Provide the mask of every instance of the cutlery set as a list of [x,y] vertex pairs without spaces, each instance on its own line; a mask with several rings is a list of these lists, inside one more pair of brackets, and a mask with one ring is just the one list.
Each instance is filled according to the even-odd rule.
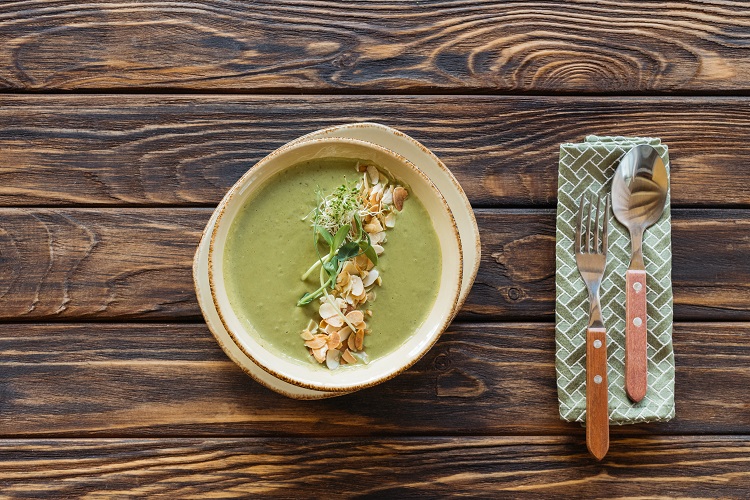
[[[654,148],[647,145],[634,146],[622,159],[612,181],[611,206],[616,219],[629,230],[631,242],[631,260],[626,275],[625,388],[629,399],[636,404],[645,397],[647,390],[647,287],[645,267],[642,250],[642,241],[645,230],[656,222],[664,211],[669,184],[665,165]],[[606,265],[608,238],[608,221],[610,209],[610,195],[605,196],[604,211],[600,218],[601,194],[587,203],[585,192],[581,197],[577,216],[574,254],[578,270],[586,285],[589,302],[589,319],[586,335],[586,441],[590,453],[600,460],[606,455],[609,445],[609,427],[606,330],[602,317],[599,293]]]

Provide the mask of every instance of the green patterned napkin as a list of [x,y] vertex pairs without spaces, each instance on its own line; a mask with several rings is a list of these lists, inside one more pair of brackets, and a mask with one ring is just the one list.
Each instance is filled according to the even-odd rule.
[[[673,313],[671,279],[671,243],[670,202],[668,197],[665,212],[658,222],[649,228],[644,235],[643,248],[647,274],[648,294],[648,392],[643,400],[634,405],[627,397],[624,386],[625,276],[630,258],[630,239],[626,228],[610,213],[608,259],[601,291],[602,314],[607,331],[610,423],[623,424],[670,420],[674,415],[674,362],[671,338]],[[636,144],[650,144],[656,148],[669,171],[668,148],[655,138],[639,138],[587,136],[585,142],[562,144],[560,148],[556,237],[556,364],[560,417],[566,421],[584,422],[586,404],[585,335],[588,319],[588,301],[585,285],[577,270],[573,249],[574,228],[580,195],[585,192],[607,194],[611,188],[611,179],[622,156]]]

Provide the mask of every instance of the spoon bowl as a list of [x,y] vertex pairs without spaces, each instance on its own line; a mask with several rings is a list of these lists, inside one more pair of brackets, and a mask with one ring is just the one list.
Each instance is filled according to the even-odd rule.
[[666,168],[663,161],[654,148],[648,145],[639,145],[630,150],[622,159],[613,179],[612,190],[612,206],[615,216],[619,222],[629,229],[630,233],[637,232],[642,233],[660,218],[665,206],[669,184]]

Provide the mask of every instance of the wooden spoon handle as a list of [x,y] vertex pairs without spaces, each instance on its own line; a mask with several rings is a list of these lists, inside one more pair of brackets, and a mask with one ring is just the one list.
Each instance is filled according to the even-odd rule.
[[586,346],[586,437],[587,447],[590,453],[599,460],[605,456],[609,447],[609,427],[608,394],[606,333],[604,328],[587,328]]
[[626,335],[625,358],[625,383],[627,396],[634,402],[639,402],[644,398],[647,391],[647,313],[646,272],[642,270],[628,270],[626,276]]

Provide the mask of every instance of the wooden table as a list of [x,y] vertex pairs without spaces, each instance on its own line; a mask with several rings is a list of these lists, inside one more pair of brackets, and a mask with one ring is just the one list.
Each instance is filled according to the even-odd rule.
[[[442,495],[612,497],[629,496],[750,497],[750,8],[744,2],[676,2],[646,6],[636,1],[546,3],[453,1],[413,2],[220,1],[115,3],[32,0],[0,3],[0,320],[0,487],[8,497],[263,495],[392,498]],[[474,205],[482,237],[483,262],[469,300],[450,330],[413,369],[382,386],[332,400],[303,403],[280,397],[251,380],[224,355],[205,326],[192,289],[191,260],[210,213],[229,186],[256,161],[288,140],[321,127],[359,120],[377,121],[399,128],[434,150],[454,172]],[[612,428],[610,454],[599,464],[586,453],[582,428],[558,420],[554,367],[554,233],[558,144],[590,133],[657,136],[669,144],[673,168],[673,236],[677,417],[670,423]]]

